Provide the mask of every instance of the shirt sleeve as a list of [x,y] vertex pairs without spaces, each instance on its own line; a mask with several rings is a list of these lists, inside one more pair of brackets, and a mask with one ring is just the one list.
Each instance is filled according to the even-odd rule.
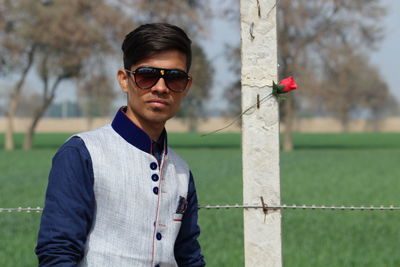
[[200,233],[200,229],[197,222],[198,218],[198,205],[196,191],[192,173],[190,172],[189,186],[188,191],[188,203],[187,208],[183,216],[182,220],[182,224],[176,240],[174,249],[175,257],[179,267],[196,267],[205,266],[205,264],[199,243],[197,239]]
[[52,166],[49,177],[44,209],[42,214],[40,227],[37,244],[35,251],[39,261],[39,266],[76,266],[82,258],[84,254],[84,246],[93,221],[95,202],[93,187],[94,180],[91,157],[82,139],[78,137],[73,137],[66,142],[59,150],[53,159]]

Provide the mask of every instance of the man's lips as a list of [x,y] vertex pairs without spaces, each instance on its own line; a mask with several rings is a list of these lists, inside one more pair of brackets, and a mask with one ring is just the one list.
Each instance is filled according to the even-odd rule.
[[147,101],[145,101],[153,107],[161,108],[170,105],[168,101],[156,99],[155,100],[151,100]]

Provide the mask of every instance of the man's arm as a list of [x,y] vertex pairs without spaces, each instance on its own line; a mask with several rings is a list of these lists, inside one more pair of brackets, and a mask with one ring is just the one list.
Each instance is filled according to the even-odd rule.
[[95,205],[93,186],[94,181],[91,158],[83,141],[78,137],[74,137],[69,140],[62,146],[53,159],[52,168],[50,172],[44,210],[42,216],[37,245],[35,251],[37,255],[40,266],[76,266],[83,256],[86,239],[91,227],[92,223]]
[[197,239],[200,233],[200,229],[197,223],[198,217],[198,205],[196,191],[192,173],[190,173],[189,187],[188,192],[188,205],[182,219],[182,224],[176,241],[174,250],[175,256],[178,266],[183,267],[195,267],[206,266],[201,253],[201,249]]

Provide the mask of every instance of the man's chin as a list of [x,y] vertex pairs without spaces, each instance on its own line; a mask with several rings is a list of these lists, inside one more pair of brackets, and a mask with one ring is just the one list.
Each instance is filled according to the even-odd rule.
[[154,123],[166,123],[166,121],[173,117],[173,116],[165,114],[164,114],[161,112],[158,113],[156,112],[152,114],[153,115],[147,118]]

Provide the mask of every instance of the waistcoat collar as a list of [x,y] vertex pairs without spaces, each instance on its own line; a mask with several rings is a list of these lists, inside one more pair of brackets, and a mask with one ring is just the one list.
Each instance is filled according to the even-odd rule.
[[[149,135],[146,133],[132,121],[128,117],[125,112],[127,107],[123,107],[118,110],[111,124],[112,128],[126,141],[137,148],[147,153],[152,154],[152,141]],[[164,146],[165,154],[167,154],[167,136],[165,128],[160,137],[164,137]]]

